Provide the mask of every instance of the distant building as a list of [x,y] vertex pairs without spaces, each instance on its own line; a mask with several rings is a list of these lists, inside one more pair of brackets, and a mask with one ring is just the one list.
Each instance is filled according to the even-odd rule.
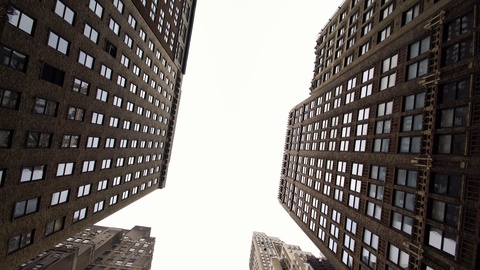
[[156,190],[165,187],[175,130],[195,11],[196,0],[110,0],[106,1],[92,0],[71,1],[61,0],[26,1],[24,0],[0,1],[0,199],[2,203],[0,207],[0,269],[10,269],[19,264]]
[[153,256],[155,242],[155,238],[150,236],[151,229],[147,227],[136,226],[130,230],[98,226],[94,226],[73,236],[58,244],[53,248],[46,251],[40,254],[36,257],[16,268],[16,270],[34,270],[38,269],[53,270],[82,270],[109,269],[113,268],[118,269],[140,269],[145,270],[150,269]]
[[334,270],[326,260],[317,258],[309,252],[302,251],[299,246],[287,244],[276,237],[267,236],[265,233],[257,232],[253,232],[249,266],[251,270]]
[[478,0],[453,1],[449,0],[347,0],[342,3],[319,34],[316,42],[314,74],[309,97],[294,107],[289,114],[278,199],[284,208],[336,269],[480,269],[480,79],[479,51],[480,47],[480,8]]

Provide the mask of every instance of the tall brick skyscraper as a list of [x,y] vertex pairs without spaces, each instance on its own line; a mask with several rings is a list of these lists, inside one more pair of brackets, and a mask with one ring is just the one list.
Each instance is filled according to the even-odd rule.
[[0,2],[0,197],[0,269],[10,269],[126,206],[156,189],[164,187],[169,163],[193,23],[196,0],[110,0],[106,1],[86,0],[79,1],[57,0],[29,1],[12,0]]
[[338,269],[480,269],[480,128],[479,1],[425,0],[416,1],[372,0],[345,0],[319,34],[315,48],[315,64],[310,96],[292,109],[289,115],[278,199],[284,208],[327,258]]

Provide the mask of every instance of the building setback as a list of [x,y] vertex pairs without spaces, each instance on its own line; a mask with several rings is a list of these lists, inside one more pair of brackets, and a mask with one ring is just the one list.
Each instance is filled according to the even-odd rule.
[[478,1],[426,0],[415,1],[373,0],[345,0],[319,34],[315,48],[315,68],[309,97],[292,109],[289,116],[278,197],[279,202],[336,269],[480,269],[480,126],[479,7]]
[[317,258],[309,252],[302,251],[299,246],[287,244],[276,237],[267,236],[265,233],[257,232],[253,232],[249,266],[249,270],[329,270],[333,270],[332,266],[326,260]]
[[92,226],[56,245],[52,248],[40,254],[34,258],[16,268],[18,270],[33,270],[37,269],[56,270],[75,270],[86,269],[90,270],[101,269],[137,269],[146,270],[151,268],[155,242],[155,238],[150,236],[151,227],[136,226],[130,230],[99,226]]
[[0,207],[0,269],[10,269],[20,264],[159,188],[165,187],[177,116],[193,23],[196,0],[114,0],[102,1],[88,0],[78,1],[56,0],[32,1],[0,1],[0,196],[2,203]]

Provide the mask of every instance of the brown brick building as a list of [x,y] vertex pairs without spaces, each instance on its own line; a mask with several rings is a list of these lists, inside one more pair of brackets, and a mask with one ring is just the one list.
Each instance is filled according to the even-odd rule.
[[480,269],[480,131],[480,70],[479,66],[480,30],[479,1],[423,0],[348,0],[343,3],[319,34],[315,50],[316,60],[310,96],[290,110],[278,199],[284,208],[327,258],[338,269]]
[[38,269],[53,270],[80,270],[113,269],[130,269],[147,270],[151,268],[155,242],[155,238],[150,236],[151,227],[136,226],[129,230],[117,228],[98,226],[92,226],[72,236],[57,244],[52,248],[42,253],[19,266],[17,270],[34,270]]
[[0,1],[0,142],[0,264],[0,269],[8,269],[19,264],[159,188],[164,188],[168,168],[193,22],[196,0],[117,0],[99,1],[92,0],[72,1],[64,0],[20,1]]

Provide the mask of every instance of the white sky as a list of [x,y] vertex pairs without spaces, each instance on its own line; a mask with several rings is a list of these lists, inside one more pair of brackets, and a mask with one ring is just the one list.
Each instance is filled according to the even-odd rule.
[[258,231],[277,237],[290,244],[295,244],[317,256],[318,250],[297,226],[278,202],[277,198],[288,113],[296,105],[308,96],[315,61],[314,48],[317,35],[343,1],[307,0],[288,1],[284,0],[198,0],[186,74],[184,80],[166,188],[158,190],[102,221],[98,225],[127,228],[139,225],[152,227],[152,236],[157,237],[152,269],[175,269],[242,270],[248,269],[252,231]]

